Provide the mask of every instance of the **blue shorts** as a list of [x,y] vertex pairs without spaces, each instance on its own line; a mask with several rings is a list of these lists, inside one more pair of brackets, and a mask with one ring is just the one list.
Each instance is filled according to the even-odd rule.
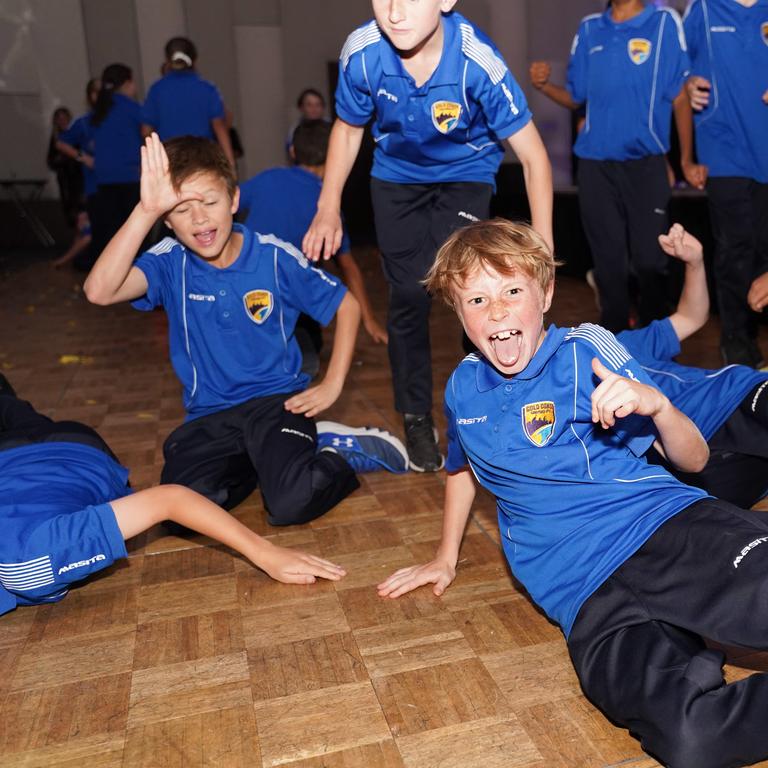
[[105,568],[117,560],[127,556],[127,550],[113,510],[108,502],[86,507],[73,513],[60,514],[43,521],[28,532],[23,548],[10,562],[0,563],[0,613],[13,609],[10,600],[19,605],[30,605],[58,601],[66,595],[69,585]]

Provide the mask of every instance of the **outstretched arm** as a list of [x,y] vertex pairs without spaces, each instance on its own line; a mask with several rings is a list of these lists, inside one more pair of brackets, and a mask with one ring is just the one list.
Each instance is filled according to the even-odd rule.
[[211,119],[211,126],[218,143],[228,160],[232,168],[236,170],[236,164],[228,127],[224,117]]
[[126,221],[110,241],[95,263],[84,284],[84,291],[90,302],[101,305],[108,305],[138,298],[146,293],[148,286],[144,273],[132,263],[143,241],[159,217],[187,199],[174,189],[171,180],[166,152],[157,134],[153,132],[141,149],[141,199]]
[[554,253],[552,222],[553,200],[553,186],[551,164],[545,147],[532,120],[522,129],[507,139],[508,143],[522,164],[529,204],[531,211],[531,220],[533,228],[543,237],[550,249]]
[[685,472],[699,472],[704,468],[709,457],[709,447],[694,423],[674,406],[665,395],[656,388],[616,374],[604,366],[597,357],[592,360],[592,370],[601,381],[592,394],[592,422],[601,424],[604,429],[615,426],[616,420],[634,413],[652,418],[659,435],[654,447],[676,467]]
[[171,520],[225,544],[243,555],[273,578],[281,582],[303,584],[314,583],[318,577],[337,581],[345,575],[344,569],[324,559],[302,552],[286,549],[275,545],[253,532],[224,510],[197,493],[182,486],[162,485],[110,502],[119,527],[125,540],[165,520]]
[[703,257],[703,247],[697,239],[685,231],[681,224],[674,224],[667,235],[659,235],[659,243],[665,252],[685,263],[684,283],[676,311],[669,317],[679,341],[684,340],[700,329],[708,320],[710,303]]
[[347,291],[336,313],[336,325],[332,351],[327,371],[321,383],[302,392],[284,402],[286,410],[297,414],[302,413],[311,418],[332,405],[341,393],[346,376],[351,365],[360,317],[360,307],[354,296]]
[[316,261],[321,258],[328,259],[339,249],[342,237],[342,226],[340,214],[342,191],[360,149],[364,131],[363,126],[355,126],[337,118],[331,131],[322,188],[317,207],[317,212],[303,240],[302,250],[309,259]]
[[446,483],[442,538],[434,559],[428,563],[409,567],[398,570],[376,588],[381,597],[395,598],[426,584],[430,583],[434,584],[433,593],[440,596],[455,578],[460,547],[475,494],[475,485],[470,470],[467,468],[447,476]]

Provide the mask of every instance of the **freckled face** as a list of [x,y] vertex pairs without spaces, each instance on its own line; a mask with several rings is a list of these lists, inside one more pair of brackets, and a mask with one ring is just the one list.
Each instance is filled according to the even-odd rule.
[[470,275],[463,285],[455,288],[452,293],[456,310],[468,336],[485,358],[502,374],[512,376],[525,369],[544,340],[543,316],[552,303],[553,284],[543,293],[537,281],[521,270],[517,270],[509,275],[504,275],[491,268],[479,268]]
[[179,189],[183,196],[196,196],[202,199],[185,201],[176,206],[166,217],[166,224],[172,228],[177,237],[183,244],[208,261],[214,261],[219,258],[229,241],[232,230],[232,218],[239,206],[239,189],[236,190],[234,197],[230,199],[225,182],[221,178],[209,173],[201,173],[186,179]]
[[372,4],[375,18],[379,27],[399,51],[408,52],[418,48],[434,35],[440,24],[441,12],[449,12],[457,0],[373,0]]

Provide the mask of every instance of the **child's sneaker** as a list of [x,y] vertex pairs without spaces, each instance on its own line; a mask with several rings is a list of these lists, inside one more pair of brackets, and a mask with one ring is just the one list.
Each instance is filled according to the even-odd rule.
[[408,456],[410,468],[418,472],[435,472],[442,469],[445,461],[443,455],[439,452],[437,431],[434,427],[431,414],[405,414],[404,423]]
[[408,472],[408,455],[404,446],[400,440],[387,431],[366,427],[356,428],[333,422],[323,421],[317,423],[318,449],[336,452],[344,458],[357,473],[376,471],[383,469],[396,474]]

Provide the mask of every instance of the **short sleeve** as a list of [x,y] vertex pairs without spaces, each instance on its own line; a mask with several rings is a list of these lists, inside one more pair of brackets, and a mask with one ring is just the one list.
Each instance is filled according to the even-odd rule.
[[141,255],[134,265],[144,273],[148,284],[148,289],[145,295],[132,301],[130,305],[141,311],[151,311],[156,307],[165,305],[164,296],[164,287],[168,280],[169,266],[167,253],[160,254],[147,251]]
[[289,243],[285,243],[277,247],[278,270],[281,298],[323,325],[327,325],[333,318],[347,291],[346,287],[339,279],[312,265],[301,252]]
[[572,42],[569,62],[567,70],[567,80],[566,87],[574,102],[582,104],[587,100],[588,69],[588,60],[587,27],[586,23],[582,22]]
[[365,54],[364,50],[345,61],[343,57],[339,63],[339,76],[335,96],[336,112],[339,118],[352,125],[359,126],[365,125],[370,119],[374,112],[374,104],[363,69],[363,61]]
[[482,73],[483,85],[479,99],[490,131],[500,140],[507,139],[525,127],[533,118],[523,91],[506,66],[503,77],[494,83],[493,79]]
[[218,89],[215,85],[209,83],[208,86],[207,108],[210,121],[211,120],[224,118],[225,114],[224,106],[222,98]]
[[61,133],[59,137],[62,142],[81,149],[87,146],[88,140],[88,136],[84,117],[80,117],[73,122],[70,127]]
[[666,15],[666,22],[663,43],[665,47],[663,58],[667,75],[668,88],[667,94],[670,99],[674,99],[680,91],[690,71],[690,64],[683,24],[677,12],[672,9],[665,9],[661,12]]
[[695,0],[689,7],[683,20],[683,24],[690,62],[691,74],[711,79],[711,69],[705,35],[705,26],[701,2]]
[[456,426],[455,415],[452,409],[452,398],[450,390],[453,382],[452,376],[447,385],[444,401],[444,410],[447,426],[447,457],[445,467],[446,471],[450,473],[459,471],[467,467],[469,463],[465,453],[462,447],[457,433]]
[[142,108],[142,122],[155,128],[157,127],[159,123],[157,91],[153,84],[149,90]]
[[[574,329],[568,336],[577,337],[575,360],[576,369],[574,373],[577,384],[577,415],[582,420],[591,420],[591,396],[600,381],[592,370],[592,359],[596,357],[611,371],[619,375],[656,388],[655,384],[641,366],[611,332],[595,325],[585,324]],[[616,424],[609,430],[606,438],[629,449],[636,456],[642,456],[658,437],[652,419],[633,414],[625,418],[617,419]],[[599,424],[594,430],[599,430]]]
[[654,360],[666,360],[670,361],[680,353],[680,342],[669,318],[653,321],[653,322],[644,328],[633,330],[622,331],[617,336],[618,341],[624,346],[632,357],[642,364]]

